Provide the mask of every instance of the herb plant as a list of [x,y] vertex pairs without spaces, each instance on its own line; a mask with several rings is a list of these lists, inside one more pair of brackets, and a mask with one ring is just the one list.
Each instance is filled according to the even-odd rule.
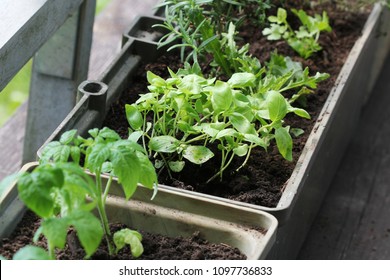
[[[236,1],[190,0],[185,1],[169,0],[161,4],[166,7],[166,18],[164,24],[156,25],[167,29],[168,33],[162,37],[159,43],[160,46],[171,45],[170,49],[181,48],[181,55],[183,60],[197,64],[201,60],[205,61],[208,54],[212,59],[212,66],[219,68],[222,73],[230,77],[233,73],[239,70],[233,67],[238,63],[234,60],[241,55],[246,55],[244,46],[240,51],[234,44],[234,50],[231,44],[227,44],[233,40],[227,41],[226,36],[235,36],[235,30],[240,21],[239,19],[234,20],[232,10],[237,10],[250,3],[255,3],[264,16],[265,9],[269,7],[268,1],[249,0],[240,2]],[[230,55],[226,56],[226,52],[234,53],[234,56]],[[185,56],[185,50],[190,50]]]
[[322,48],[318,42],[319,37],[321,32],[325,31],[329,32],[332,30],[329,24],[329,20],[326,12],[324,11],[321,16],[317,14],[313,17],[308,15],[305,11],[293,9],[291,10],[299,19],[302,25],[300,26],[298,30],[293,30],[287,20],[287,11],[282,8],[278,8],[277,15],[275,16],[269,16],[268,19],[271,25],[263,30],[263,35],[266,35],[268,40],[276,40],[285,39],[290,46],[302,57],[306,59],[310,57],[314,53],[320,51]]
[[[314,76],[309,76],[308,68],[303,70],[300,64],[283,57],[274,54],[268,67],[262,67],[256,75],[250,72],[240,72],[233,74],[229,80],[225,82],[214,78],[205,78],[201,75],[180,71],[176,73],[170,72],[171,77],[166,80],[150,72],[146,73],[149,84],[148,88],[150,92],[142,95],[135,103],[126,105],[126,114],[131,129],[130,138],[136,139],[140,138],[149,155],[155,157],[155,167],[160,168],[168,168],[168,171],[179,172],[184,168],[185,159],[195,164],[203,164],[213,157],[214,153],[210,147],[214,145],[221,153],[220,167],[216,174],[209,179],[209,182],[217,177],[222,178],[223,173],[236,156],[245,158],[241,167],[245,165],[253,148],[258,147],[266,148],[270,145],[270,141],[275,140],[278,148],[283,157],[292,160],[292,140],[290,134],[298,131],[283,125],[285,116],[289,113],[294,113],[301,117],[310,118],[309,114],[303,109],[292,107],[294,102],[310,92],[309,88],[316,88],[318,82],[326,79],[329,75],[318,73]],[[296,92],[291,98],[285,98],[281,93],[292,90]]]
[[[138,182],[149,188],[155,188],[157,184],[157,178],[154,167],[145,154],[144,149],[133,141],[120,139],[118,134],[107,128],[89,130],[90,138],[83,138],[76,135],[76,130],[65,132],[58,141],[51,142],[44,148],[39,166],[30,173],[24,173],[17,175],[17,179],[19,195],[28,208],[42,218],[42,224],[35,236],[35,241],[42,234],[46,237],[48,246],[47,258],[54,259],[56,247],[62,249],[65,245],[68,228],[73,227],[76,231],[81,244],[85,250],[87,259],[95,252],[104,235],[111,256],[128,243],[135,258],[143,253],[142,237],[138,232],[128,229],[122,230],[113,234],[111,233],[105,208],[105,204],[114,175],[117,177],[123,188],[127,200],[135,193]],[[33,245],[23,249],[20,254],[26,258],[40,258],[44,256],[43,251]],[[80,165],[83,160],[83,167],[95,175],[95,181],[88,175]],[[100,219],[96,218],[91,211],[97,207]],[[102,173],[106,173],[109,179],[103,180]]]

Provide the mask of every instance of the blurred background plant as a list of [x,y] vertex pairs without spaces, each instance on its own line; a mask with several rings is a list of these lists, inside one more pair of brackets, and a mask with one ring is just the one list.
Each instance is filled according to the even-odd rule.
[[[0,128],[8,120],[21,104],[22,104],[27,100],[28,96],[32,64],[31,59],[19,72],[5,88],[0,92]],[[104,9],[104,7],[112,0],[97,0],[96,9],[96,15]]]

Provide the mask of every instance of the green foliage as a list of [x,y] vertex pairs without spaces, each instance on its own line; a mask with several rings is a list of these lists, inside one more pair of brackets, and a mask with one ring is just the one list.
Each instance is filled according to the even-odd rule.
[[[48,246],[48,255],[50,259],[55,259],[55,250],[64,248],[69,228],[73,228],[77,233],[78,238],[86,253],[87,259],[95,252],[99,245],[103,236],[105,236],[111,255],[123,247],[122,242],[130,245],[134,256],[138,257],[142,252],[142,247],[140,235],[132,231],[112,235],[109,228],[105,205],[112,181],[114,175],[120,182],[127,200],[131,197],[140,183],[149,188],[157,190],[157,176],[153,165],[149,160],[142,147],[132,140],[122,140],[117,133],[107,128],[89,130],[89,138],[78,136],[76,130],[71,130],[64,133],[59,140],[51,142],[43,149],[39,165],[33,171],[12,175],[0,184],[0,188],[5,190],[5,185],[16,180],[20,199],[24,202],[26,206],[42,219],[41,225],[34,238],[35,242],[41,234],[46,237]],[[47,258],[46,253],[35,247],[29,247],[22,250],[16,257],[33,259],[38,258]],[[95,175],[95,181],[83,170],[87,169]],[[96,208],[98,209],[100,220],[91,212]],[[121,244],[119,249],[114,250],[113,244]],[[107,175],[109,179],[103,180],[103,172]],[[138,236],[138,242],[133,238]],[[80,165],[83,161],[83,169]]]
[[322,16],[317,14],[313,17],[308,15],[305,11],[301,10],[292,9],[292,11],[299,19],[302,25],[300,26],[298,30],[293,30],[287,20],[287,11],[282,8],[278,8],[277,15],[267,17],[270,23],[270,27],[264,29],[262,34],[266,35],[268,40],[278,40],[283,39],[302,57],[306,59],[310,57],[314,53],[319,51],[323,48],[317,43],[321,32],[326,31],[330,33],[331,29],[326,11],[322,12]]
[[[126,112],[130,127],[130,138],[134,135],[140,138],[146,151],[155,158],[155,168],[168,168],[169,171],[179,172],[185,167],[185,160],[198,165],[202,164],[214,157],[214,152],[210,149],[213,145],[219,149],[221,154],[221,164],[218,172],[210,180],[218,176],[222,177],[223,172],[229,165],[235,156],[245,157],[243,166],[248,159],[252,149],[259,146],[266,149],[274,138],[282,156],[289,160],[292,160],[292,140],[290,134],[290,128],[283,125],[286,115],[292,113],[304,118],[311,118],[304,109],[291,106],[296,101],[302,99],[314,89],[318,83],[327,78],[327,74],[318,73],[314,76],[309,76],[309,71],[290,59],[273,54],[271,59],[267,66],[260,69],[256,75],[251,72],[238,72],[232,75],[227,82],[180,70],[176,73],[170,72],[170,78],[164,79],[151,72],[147,73],[149,93],[143,94],[133,105],[126,105]],[[295,91],[294,95],[288,99],[281,94],[286,91]]]
[[[206,54],[211,55],[213,61],[211,64],[217,70],[228,76],[239,70],[238,65],[239,60],[248,60],[247,52],[248,46],[238,49],[234,42],[235,29],[243,19],[235,19],[233,16],[233,11],[241,10],[248,4],[255,3],[262,18],[266,17],[264,11],[270,6],[268,1],[251,0],[239,1],[188,0],[184,1],[172,0],[162,2],[161,6],[166,6],[166,18],[164,24],[155,25],[167,29],[168,33],[162,37],[159,43],[160,46],[171,45],[168,51],[179,47],[181,50],[182,60],[189,62],[191,61],[196,64],[200,61],[205,61]],[[190,50],[185,58],[184,55],[186,49]]]

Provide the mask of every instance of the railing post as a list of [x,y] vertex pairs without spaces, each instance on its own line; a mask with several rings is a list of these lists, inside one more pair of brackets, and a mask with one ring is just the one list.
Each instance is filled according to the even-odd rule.
[[28,104],[28,111],[24,144],[23,163],[36,160],[36,153],[39,148],[75,105],[78,85],[87,78],[89,60],[92,38],[96,0],[84,0],[78,11],[68,18],[64,24],[41,48],[34,57],[29,99]]

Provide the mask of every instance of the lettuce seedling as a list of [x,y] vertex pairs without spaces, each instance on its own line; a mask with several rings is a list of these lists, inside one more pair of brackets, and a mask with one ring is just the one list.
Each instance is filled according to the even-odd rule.
[[268,17],[269,22],[271,23],[270,27],[264,29],[262,33],[266,36],[268,40],[276,40],[285,39],[290,46],[302,57],[306,59],[310,57],[314,53],[323,49],[318,42],[319,37],[321,32],[325,31],[330,32],[332,29],[329,24],[329,19],[325,10],[322,14],[322,16],[317,14],[313,17],[308,15],[305,11],[293,9],[291,10],[299,19],[302,25],[300,26],[298,30],[293,30],[287,20],[287,11],[282,8],[278,8],[277,15]]

